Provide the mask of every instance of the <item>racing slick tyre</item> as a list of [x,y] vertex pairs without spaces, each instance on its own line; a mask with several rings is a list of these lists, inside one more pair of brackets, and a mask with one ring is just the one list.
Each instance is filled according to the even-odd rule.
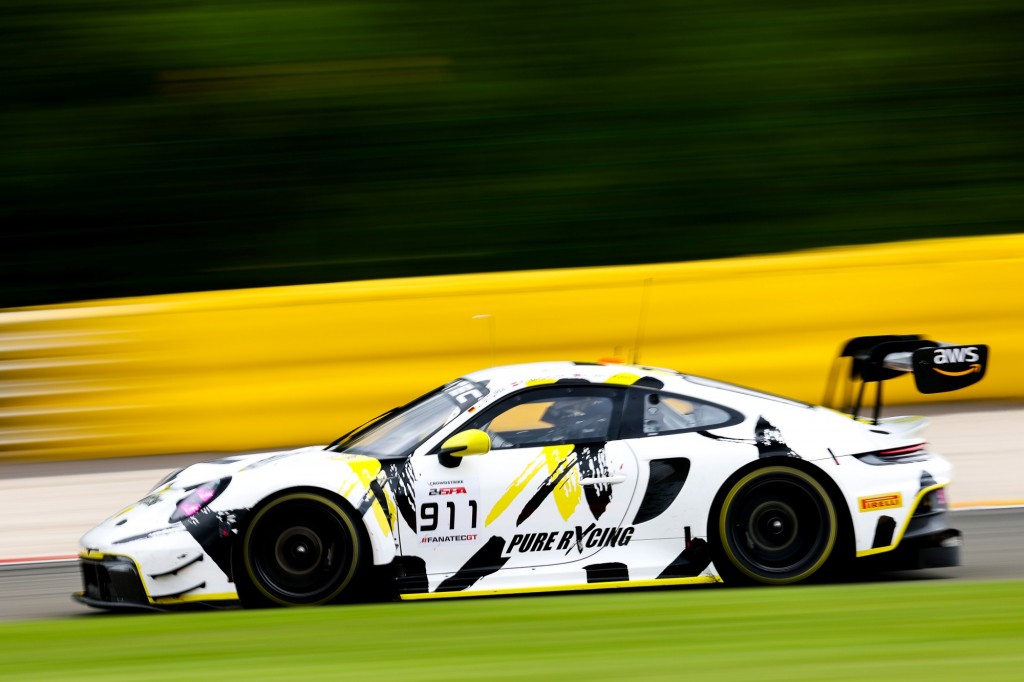
[[829,561],[837,544],[839,533],[839,518],[831,497],[819,481],[802,470],[786,466],[769,466],[751,471],[725,488],[725,494],[711,521],[716,524],[720,550],[715,564],[726,583],[790,584],[806,580],[820,571]]
[[236,580],[240,600],[247,607],[316,605],[342,600],[356,592],[366,573],[367,545],[357,519],[341,504],[320,492],[292,491],[271,499],[256,509],[243,530],[238,549],[238,574]]

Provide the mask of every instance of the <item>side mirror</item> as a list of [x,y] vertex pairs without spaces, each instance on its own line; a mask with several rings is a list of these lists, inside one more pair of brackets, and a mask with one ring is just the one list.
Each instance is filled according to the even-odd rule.
[[476,429],[470,429],[456,434],[447,439],[441,446],[439,453],[453,457],[461,457],[486,454],[490,451],[491,445],[490,437],[486,432]]

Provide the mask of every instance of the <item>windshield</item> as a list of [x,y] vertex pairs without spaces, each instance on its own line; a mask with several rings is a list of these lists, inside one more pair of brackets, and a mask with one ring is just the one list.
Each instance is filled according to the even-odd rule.
[[353,432],[331,448],[335,452],[365,455],[378,458],[389,458],[407,456],[419,445],[474,404],[487,392],[483,386],[463,380],[458,380],[426,395],[406,406],[384,415],[368,425]]

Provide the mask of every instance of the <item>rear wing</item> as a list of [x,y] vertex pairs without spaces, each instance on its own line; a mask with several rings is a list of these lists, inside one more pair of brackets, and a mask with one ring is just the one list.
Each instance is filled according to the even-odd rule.
[[[970,345],[958,345],[930,340],[920,335],[882,335],[857,337],[846,342],[831,368],[823,404],[851,414],[856,419],[864,403],[865,386],[869,383],[876,383],[876,390],[873,411],[873,421],[877,424],[881,413],[883,382],[905,374],[912,373],[918,391],[927,395],[962,389],[983,379],[988,361],[988,346],[980,344]],[[847,362],[851,368],[844,378],[842,369]]]

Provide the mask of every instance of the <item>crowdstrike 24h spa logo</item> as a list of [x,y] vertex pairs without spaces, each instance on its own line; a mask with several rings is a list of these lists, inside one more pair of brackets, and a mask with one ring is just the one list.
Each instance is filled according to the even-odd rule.
[[437,496],[452,495],[467,494],[467,488],[462,485],[454,485],[450,486],[431,487],[429,490],[428,496]]

